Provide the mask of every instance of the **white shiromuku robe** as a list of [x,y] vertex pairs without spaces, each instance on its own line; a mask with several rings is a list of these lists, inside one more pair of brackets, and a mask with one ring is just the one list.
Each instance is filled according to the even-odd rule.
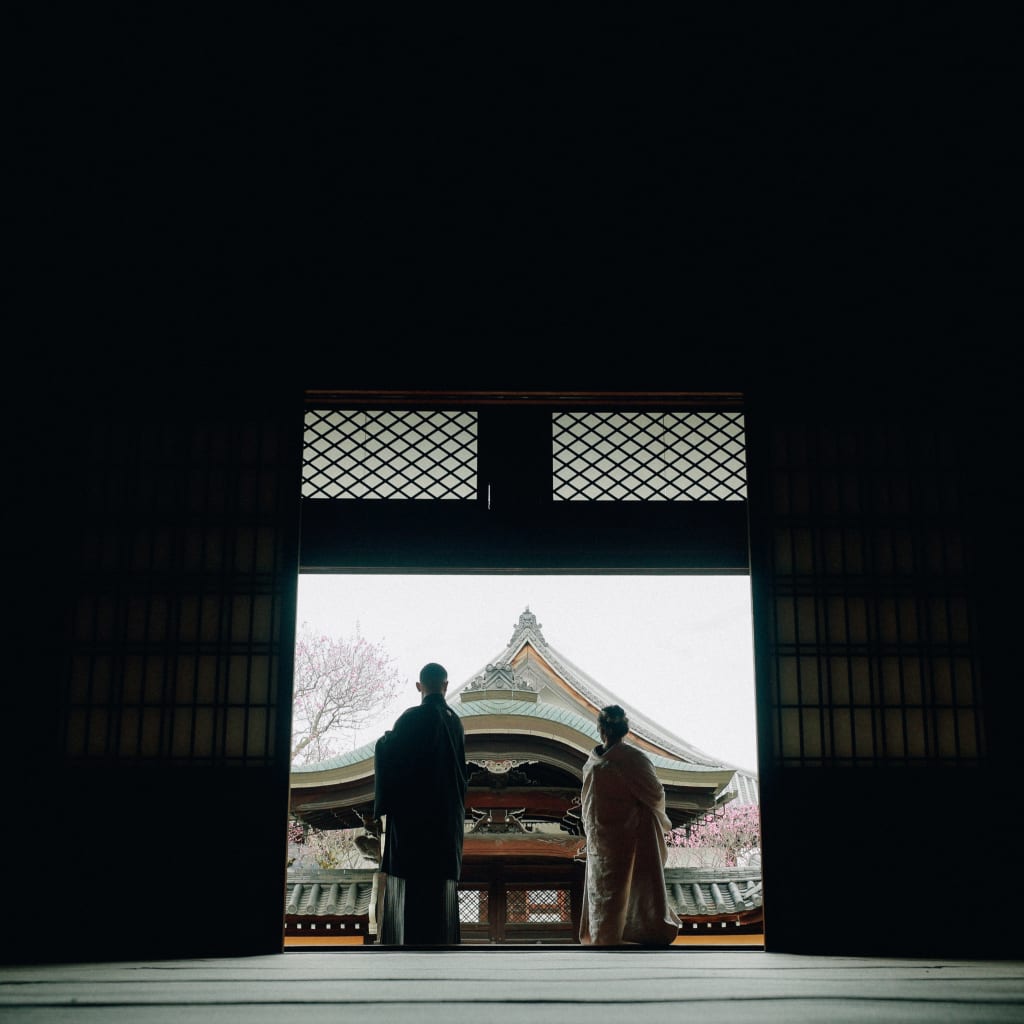
[[663,870],[667,855],[665,834],[672,826],[666,814],[664,789],[649,758],[638,748],[621,740],[606,751],[596,746],[584,766],[582,796],[582,818],[586,834],[586,879],[580,931],[582,945],[616,945],[627,943],[668,946],[677,935],[680,921],[668,904]]

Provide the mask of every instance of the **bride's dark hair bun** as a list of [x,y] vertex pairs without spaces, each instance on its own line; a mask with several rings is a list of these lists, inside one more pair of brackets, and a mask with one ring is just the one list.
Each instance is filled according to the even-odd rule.
[[629,732],[629,720],[623,709],[617,705],[609,705],[600,710],[597,721],[599,727],[610,740],[621,738]]

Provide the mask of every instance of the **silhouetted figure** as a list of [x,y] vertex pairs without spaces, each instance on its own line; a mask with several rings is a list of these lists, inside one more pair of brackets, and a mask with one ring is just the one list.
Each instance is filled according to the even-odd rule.
[[438,945],[459,944],[458,880],[461,874],[465,813],[465,798],[468,780],[462,723],[445,699],[448,682],[446,669],[435,662],[422,667],[416,687],[421,694],[421,704],[406,710],[375,744],[375,789],[374,818],[386,817],[381,868],[386,877],[379,941],[383,944],[414,945]]
[[582,820],[586,835],[586,879],[580,931],[582,945],[618,945],[622,944],[669,945],[677,937],[680,921],[668,905],[664,875],[667,847],[664,833],[672,828],[665,811],[665,791],[648,756],[637,747],[621,742],[629,730],[628,718],[618,704],[601,708],[597,721],[602,743],[594,748],[584,766],[582,797]]

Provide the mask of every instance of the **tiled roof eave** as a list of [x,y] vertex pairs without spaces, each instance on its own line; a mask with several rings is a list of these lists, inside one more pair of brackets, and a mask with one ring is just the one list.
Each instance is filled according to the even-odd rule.
[[[572,744],[583,756],[589,752],[599,739],[595,726],[578,715],[552,705],[531,703],[513,700],[487,700],[452,704],[462,720],[468,737],[488,731],[487,719],[502,719],[500,732],[528,736],[548,735],[564,742],[574,734],[577,738]],[[350,785],[372,778],[374,770],[373,745],[369,744],[354,753],[362,754],[360,760],[350,759],[342,765],[335,760],[291,770],[290,787],[295,792],[339,785]],[[665,783],[716,788],[727,785],[737,770],[719,765],[689,762],[670,758],[644,750]]]
[[375,871],[346,869],[332,870],[303,870],[287,872],[285,891],[285,915],[292,918],[312,917],[351,918],[362,918],[368,916],[371,902],[375,893]]
[[[684,923],[757,919],[764,905],[761,874],[758,868],[720,868],[676,867],[665,869],[665,883],[669,904]],[[285,896],[285,913],[289,919],[311,919],[332,918],[367,919],[369,912],[369,902],[373,894],[374,869],[340,869],[336,870],[305,870],[288,872]],[[357,893],[354,902],[346,889],[355,885]]]

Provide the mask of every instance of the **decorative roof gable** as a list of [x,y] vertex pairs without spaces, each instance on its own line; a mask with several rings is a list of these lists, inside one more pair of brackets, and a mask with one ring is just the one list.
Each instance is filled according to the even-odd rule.
[[542,703],[548,692],[547,702],[562,703],[553,693],[548,677],[526,651],[526,658],[519,655],[527,646],[540,657],[554,676],[561,680],[569,692],[570,700],[584,717],[593,718],[593,710],[612,704],[618,704],[626,710],[634,736],[656,747],[666,755],[694,764],[718,767],[730,767],[682,739],[671,734],[621,698],[604,687],[548,643],[535,614],[527,607],[517,622],[508,645],[469,682],[450,695],[465,700],[469,692],[485,690],[491,692],[500,689],[519,689],[537,692]]
[[736,770],[731,787],[743,803],[758,801],[756,774],[725,763],[670,732],[596,680],[550,644],[544,636],[536,615],[528,605],[519,617],[507,646],[467,683],[451,692],[448,697],[462,703],[500,699],[535,702],[534,715],[552,705],[575,713],[588,723],[594,722],[594,710],[614,703],[623,707],[629,717],[632,736],[665,764],[678,760],[695,767]]
[[489,664],[463,688],[461,700],[465,700],[467,694],[476,694],[505,691],[519,691],[519,696],[524,692],[536,694],[537,688],[530,672],[518,670],[509,662],[503,662],[496,664]]
[[539,651],[543,652],[547,650],[548,644],[541,631],[541,626],[536,617],[527,606],[525,610],[520,616],[508,645],[509,648],[520,649],[524,643],[529,642]]

